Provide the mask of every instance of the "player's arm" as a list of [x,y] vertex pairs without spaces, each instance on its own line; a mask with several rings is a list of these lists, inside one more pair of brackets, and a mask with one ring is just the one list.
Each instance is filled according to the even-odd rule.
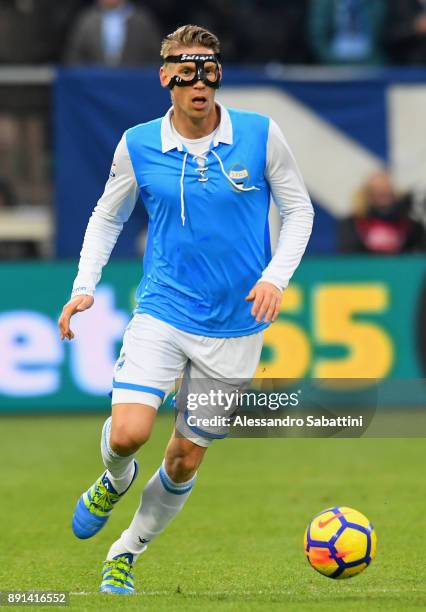
[[109,178],[106,184],[105,189],[92,214],[85,233],[78,269],[78,273],[74,282],[70,301],[64,306],[58,323],[62,339],[67,338],[71,340],[74,336],[70,326],[70,320],[73,315],[91,307],[94,301],[93,295],[97,284],[101,278],[102,270],[107,262],[125,223],[133,211],[139,192],[137,182],[127,147],[125,134],[120,141],[115,152],[114,159]]
[[279,313],[281,303],[282,291],[286,288],[304,253],[312,230],[313,218],[314,214],[312,205],[300,172],[290,149],[279,127],[274,121],[270,120],[265,176],[270,186],[272,195],[275,203],[279,209],[281,220],[281,228],[276,252],[257,283],[252,289],[246,299],[253,302],[252,313],[258,322],[263,319],[267,322],[275,320]]

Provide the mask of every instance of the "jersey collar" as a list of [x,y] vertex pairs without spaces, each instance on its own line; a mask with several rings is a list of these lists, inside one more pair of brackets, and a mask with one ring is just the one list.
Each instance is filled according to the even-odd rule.
[[[232,124],[228,110],[224,106],[217,102],[216,103],[220,109],[221,117],[219,125],[213,140],[213,146],[216,147],[219,143],[232,144],[233,142],[233,131]],[[183,150],[181,141],[177,140],[173,132],[171,124],[171,116],[173,111],[173,107],[171,107],[163,118],[161,125],[161,132],[162,152],[165,153],[174,149]]]

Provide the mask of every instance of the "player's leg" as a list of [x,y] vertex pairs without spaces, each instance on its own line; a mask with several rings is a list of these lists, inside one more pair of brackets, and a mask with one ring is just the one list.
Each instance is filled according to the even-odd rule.
[[[164,461],[144,488],[140,505],[129,527],[111,547],[104,564],[103,577],[100,589],[103,592],[129,594],[134,592],[133,565],[139,556],[153,539],[164,530],[184,505],[188,498],[195,482],[197,470],[214,435],[192,430],[184,418],[183,413],[179,412],[175,430],[166,450]],[[260,358],[263,339],[263,333],[251,336],[242,338],[216,339],[187,336],[187,355],[193,345],[199,343],[198,349],[194,354],[196,362],[190,363],[185,375],[203,379],[209,378],[213,381],[228,379],[252,379]]]
[[101,437],[101,454],[106,471],[81,495],[74,512],[72,523],[74,534],[81,539],[86,539],[96,534],[106,523],[115,505],[128,490],[138,474],[138,464],[135,458],[135,453],[149,438],[156,414],[156,409],[151,405],[135,404],[114,404],[112,410],[112,416],[107,419],[103,427]]
[[152,430],[156,414],[156,408],[150,405],[133,403],[134,404],[112,404],[112,416],[107,419],[102,430],[101,443],[101,451],[103,462],[107,470],[106,475],[117,493],[122,494],[129,486],[132,481],[137,465],[134,458],[137,450],[148,441]]
[[[196,472],[212,439],[187,428],[174,433],[168,445],[163,463],[147,484],[142,495],[141,503],[129,527],[110,548],[104,567],[101,592],[130,593],[134,591],[132,571],[133,564],[151,541],[162,532],[182,508],[189,496],[196,478]],[[195,375],[200,377],[225,378],[250,378],[254,375],[260,356],[263,334],[258,334],[250,339],[219,339],[199,337],[175,330],[176,343],[186,355],[192,355],[197,359],[198,367],[190,363],[185,376]]]
[[[195,482],[197,469],[201,463],[207,448],[208,441],[202,446],[184,438],[174,432],[166,450],[165,457],[161,465],[148,482],[143,491],[140,504],[128,529],[123,532],[121,536],[109,549],[103,569],[103,578],[100,588],[101,592],[128,594],[134,592],[134,587],[132,569],[140,554],[144,552],[150,542],[165,529],[186,503]],[[202,439],[197,441],[203,443]]]
[[87,538],[96,534],[106,522],[114,506],[128,489],[138,474],[138,465],[135,459],[135,453],[148,439],[152,429],[157,410],[167,392],[173,385],[185,365],[186,357],[174,344],[169,326],[147,315],[135,315],[126,330],[120,355],[115,365],[112,398],[112,416],[108,418],[104,424],[101,437],[101,453],[104,464],[107,469],[79,499],[73,517],[73,531],[78,538]]
[[[111,559],[122,552],[132,555],[133,562],[146,548],[148,543],[161,533],[183,506],[188,498],[194,484],[197,470],[209,445],[215,437],[221,437],[193,430],[189,427],[181,413],[179,413],[175,431],[168,445],[163,463],[148,482],[143,492],[141,502],[130,526],[112,546],[106,558]],[[214,381],[233,378],[252,379],[259,361],[263,339],[262,333],[239,338],[226,338],[220,339],[197,336],[176,330],[176,335],[183,350],[195,360],[188,364],[185,374],[183,387],[186,379],[210,379]]]
[[[173,388],[188,359],[177,341],[178,331],[171,326],[148,315],[143,315],[139,320],[136,340],[132,345],[140,343],[142,350],[123,355],[124,363],[122,367],[119,360],[113,395],[113,404],[115,399],[123,400],[131,397],[147,398],[150,393],[150,405],[157,409],[162,401],[159,392]],[[126,546],[122,536],[110,547],[104,565],[100,591],[125,594],[133,592],[132,567],[139,553],[146,548],[146,543],[136,538],[137,546]],[[113,408],[112,427],[109,440],[111,450],[122,458],[131,456],[132,452],[141,439],[134,439],[134,427],[130,418],[122,410]],[[151,508],[151,513],[156,514],[155,503],[159,474],[158,470],[146,485],[142,496],[144,509]],[[181,502],[190,492],[181,490],[172,497],[179,497]],[[163,507],[157,503],[159,525]],[[173,509],[173,517],[178,510]],[[190,483],[186,483],[186,489]]]
[[143,491],[140,505],[128,529],[124,531],[120,539],[114,543],[109,552],[108,559],[123,551],[132,553],[135,561],[139,554],[145,550],[149,542],[162,532],[183,507],[190,494],[196,479],[196,472],[203,458],[208,446],[201,446],[178,435],[174,432],[167,447],[163,462],[148,482]]

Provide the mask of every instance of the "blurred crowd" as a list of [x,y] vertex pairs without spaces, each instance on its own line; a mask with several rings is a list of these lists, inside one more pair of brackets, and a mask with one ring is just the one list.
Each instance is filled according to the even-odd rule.
[[399,193],[392,181],[390,174],[383,170],[373,173],[355,195],[353,215],[340,222],[339,233],[340,251],[348,253],[367,253],[385,255],[394,255],[424,251],[426,247],[426,234],[425,201],[419,203],[418,197],[413,193]]
[[295,64],[311,63],[333,65],[426,64],[426,0],[203,0],[184,0],[91,0],[0,0],[0,64],[36,64],[51,63],[121,65],[139,65],[157,63],[159,59],[159,43],[165,35],[184,23],[196,23],[212,29],[222,40],[224,61],[231,63],[254,63],[277,62]]

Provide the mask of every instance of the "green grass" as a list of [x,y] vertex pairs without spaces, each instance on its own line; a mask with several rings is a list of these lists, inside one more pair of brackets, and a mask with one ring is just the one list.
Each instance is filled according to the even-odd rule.
[[[106,550],[128,524],[137,505],[143,484],[158,466],[172,426],[170,417],[159,417],[153,438],[139,454],[141,473],[136,485],[116,508],[106,528],[90,541],[79,541],[71,534],[70,519],[77,496],[102,472],[98,448],[102,417],[77,417],[7,418],[0,419],[0,462],[2,477],[1,514],[0,590],[63,590],[71,592],[71,607],[80,610],[102,609],[187,610],[358,610],[405,610],[426,608],[424,570],[426,566],[425,459],[425,444],[423,439],[295,439],[229,440],[216,442],[209,451],[199,473],[199,479],[184,510],[139,560],[135,573],[138,595],[123,598],[97,594],[101,566]],[[378,559],[361,576],[345,581],[335,581],[322,577],[310,568],[303,555],[302,537],[307,522],[317,512],[333,504],[350,505],[364,512],[376,526],[378,537]]]

